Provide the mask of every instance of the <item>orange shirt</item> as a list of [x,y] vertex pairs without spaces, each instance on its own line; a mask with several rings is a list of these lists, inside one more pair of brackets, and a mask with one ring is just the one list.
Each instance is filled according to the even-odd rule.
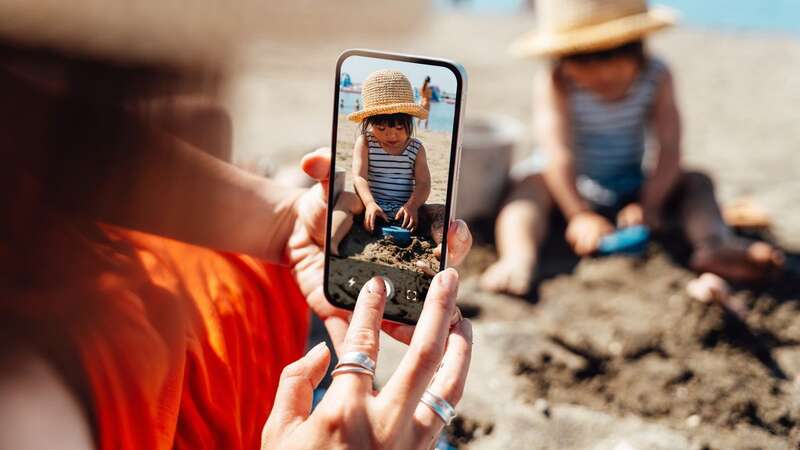
[[82,399],[92,420],[99,449],[259,449],[261,429],[271,408],[282,367],[303,355],[310,312],[288,269],[259,262],[252,258],[195,247],[159,237],[105,225],[71,223],[45,229],[37,238],[36,249],[20,249],[14,244],[0,246],[0,266],[3,276],[15,281],[0,289],[0,325],[6,345],[32,345],[49,357]]

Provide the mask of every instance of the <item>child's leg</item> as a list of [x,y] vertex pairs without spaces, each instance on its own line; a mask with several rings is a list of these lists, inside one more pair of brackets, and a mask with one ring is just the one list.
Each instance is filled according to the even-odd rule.
[[747,239],[735,236],[725,223],[715,198],[713,183],[706,175],[696,172],[682,173],[680,181],[680,220],[686,234],[694,250],[690,263],[694,270],[713,273],[733,281],[754,281],[765,277],[772,270],[783,265],[783,253],[766,243]]
[[530,289],[533,279],[539,251],[548,231],[549,217],[552,201],[540,173],[526,177],[516,185],[500,212],[495,225],[496,244],[499,257],[498,261],[488,268],[481,278],[482,289],[495,292],[505,292],[515,295],[526,295]]
[[330,250],[332,255],[339,255],[339,246],[350,230],[353,224],[354,216],[364,213],[364,206],[357,194],[350,192],[342,192],[339,196],[331,216],[332,217],[331,228],[331,246]]
[[424,204],[419,210],[419,224],[418,229],[421,235],[430,237],[437,245],[442,243],[443,237],[445,210],[445,206],[441,204]]

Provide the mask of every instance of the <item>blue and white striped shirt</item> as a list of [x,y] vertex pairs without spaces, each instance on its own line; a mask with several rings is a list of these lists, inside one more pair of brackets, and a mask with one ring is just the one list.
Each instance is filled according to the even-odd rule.
[[568,99],[570,107],[574,157],[578,191],[588,200],[604,206],[612,206],[625,196],[629,196],[639,190],[644,182],[643,161],[645,150],[647,128],[655,100],[658,86],[667,67],[657,59],[650,59],[644,70],[623,99],[612,102],[605,101],[586,90],[571,85]]
[[378,204],[385,213],[391,217],[408,201],[415,188],[415,166],[417,154],[422,144],[417,138],[411,138],[403,151],[398,156],[387,153],[372,133],[367,132],[365,136],[369,147],[368,162],[368,183],[372,194]]

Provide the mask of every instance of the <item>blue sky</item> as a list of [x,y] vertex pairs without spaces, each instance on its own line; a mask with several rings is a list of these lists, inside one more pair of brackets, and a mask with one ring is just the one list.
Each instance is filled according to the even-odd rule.
[[361,56],[351,56],[346,59],[342,65],[341,72],[349,74],[353,83],[360,84],[371,73],[377,70],[386,69],[392,69],[401,71],[408,77],[412,85],[417,88],[421,87],[426,76],[431,76],[431,84],[436,86],[448,93],[455,93],[457,82],[455,77],[450,70],[444,67],[410,63],[406,62],[365,57]]

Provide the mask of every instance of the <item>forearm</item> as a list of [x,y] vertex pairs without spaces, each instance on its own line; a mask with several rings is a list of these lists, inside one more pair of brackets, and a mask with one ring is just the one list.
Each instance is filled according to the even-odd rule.
[[153,132],[148,134],[142,148],[146,148],[131,165],[119,169],[120,177],[114,177],[104,191],[108,193],[99,204],[98,216],[109,222],[203,246],[228,251],[248,254],[271,261],[279,261],[295,222],[293,203],[301,192],[276,186],[270,180],[256,176],[209,156],[168,134]]
[[431,184],[428,180],[428,182],[420,182],[416,184],[414,190],[409,198],[406,203],[408,206],[416,209],[422,207],[428,199],[430,195],[431,189]]
[[579,213],[587,211],[590,209],[588,204],[580,195],[576,188],[574,167],[570,161],[566,160],[554,160],[547,168],[544,173],[544,179],[549,191],[565,217],[569,220]]
[[365,206],[376,202],[369,188],[369,184],[365,178],[360,176],[356,176],[354,180],[354,187],[356,191],[362,202]]

